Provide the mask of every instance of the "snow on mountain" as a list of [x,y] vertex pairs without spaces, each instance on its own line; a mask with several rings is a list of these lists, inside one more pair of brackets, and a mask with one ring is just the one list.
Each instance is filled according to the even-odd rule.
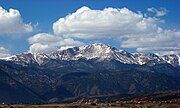
[[33,63],[34,64],[39,64],[40,65],[44,63],[49,60],[49,59],[48,55],[44,54],[36,53],[38,54],[30,53],[21,53],[23,54],[15,55],[14,55],[10,57],[5,58],[4,60],[8,61],[12,61],[19,64],[25,65]]
[[161,63],[166,63],[166,61],[165,61],[159,56],[155,54],[151,53],[146,54],[144,53],[135,53],[134,56],[136,60],[138,63],[138,64],[142,65],[148,63],[151,65],[153,65]]
[[180,65],[180,55],[177,55],[173,54],[171,55],[166,55],[162,56],[163,60],[164,60],[168,63],[174,66],[176,66]]
[[139,65],[147,64],[151,66],[157,64],[164,63],[168,63],[173,65],[174,66],[179,66],[180,64],[180,56],[178,55],[169,55],[161,56],[151,53],[146,54],[144,53],[136,53],[132,54],[123,50],[120,50],[105,44],[101,43],[93,43],[95,44],[81,46],[79,47],[75,47],[62,50],[58,50],[50,54],[32,53],[23,53],[19,55],[16,55],[6,58],[6,60],[11,61],[24,65],[31,64],[31,63],[41,65],[48,63],[48,61],[53,60],[64,60],[68,61],[73,60],[85,59],[86,60],[95,59],[101,62],[101,61],[106,60],[116,60],[125,64],[141,64]]
[[114,60],[112,59],[119,61],[123,63],[134,64],[132,63],[137,64],[137,63],[134,59],[133,55],[125,51],[120,51],[117,49],[108,45],[101,43],[94,43],[96,44],[87,45],[78,47],[70,48],[66,50],[62,50],[55,52],[50,55],[53,58],[57,58],[61,60],[77,60],[81,58],[88,59],[86,60],[93,59],[98,59],[99,61],[108,60]]

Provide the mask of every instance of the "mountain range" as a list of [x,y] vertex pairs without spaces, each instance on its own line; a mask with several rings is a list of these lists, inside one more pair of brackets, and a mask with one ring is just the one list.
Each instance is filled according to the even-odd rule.
[[80,98],[95,96],[108,96],[124,94],[134,94],[139,95],[147,93],[152,93],[164,90],[180,90],[180,54],[164,55],[159,55],[152,53],[130,53],[124,50],[120,50],[114,47],[101,43],[94,43],[94,44],[77,47],[70,48],[62,50],[58,50],[49,54],[39,53],[24,53],[1,59],[0,62],[0,87],[2,87],[0,94],[0,102],[15,103],[31,103],[54,102],[63,102]]
[[13,61],[19,64],[26,65],[33,64],[44,65],[53,60],[56,61],[65,60],[63,61],[78,60],[82,59],[86,60],[97,59],[98,61],[109,60],[115,60],[125,64],[137,64],[141,65],[146,64],[153,65],[157,64],[168,63],[175,67],[180,65],[180,55],[170,54],[172,55],[157,55],[153,53],[130,53],[124,50],[120,50],[114,47],[101,43],[94,43],[96,44],[86,45],[78,47],[69,48],[64,50],[58,50],[49,54],[39,53],[24,53],[5,58],[5,60],[9,61]]

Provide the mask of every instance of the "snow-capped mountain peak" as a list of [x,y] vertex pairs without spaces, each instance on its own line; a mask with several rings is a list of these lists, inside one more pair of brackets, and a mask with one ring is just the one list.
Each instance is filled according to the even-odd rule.
[[134,59],[133,55],[125,51],[119,50],[114,47],[112,47],[108,45],[101,43],[93,43],[95,44],[81,46],[79,47],[70,48],[66,50],[62,50],[55,52],[50,55],[53,59],[54,58],[58,59],[57,58],[61,60],[77,60],[83,58],[88,60],[91,59],[97,59],[98,61],[109,60],[115,60],[119,61],[123,63],[131,64],[133,63],[137,64],[137,63]]
[[33,63],[35,64],[39,64],[40,65],[44,63],[48,60],[49,60],[49,59],[48,55],[47,55],[43,53],[30,53],[26,52],[28,53],[22,53],[18,55],[14,55],[6,58],[4,60],[8,61],[12,61],[17,63],[20,64],[25,65]]
[[153,66],[154,62],[155,64],[160,63],[165,63],[165,61],[159,56],[153,53],[141,53],[137,52],[139,53],[134,53],[134,56],[136,60],[138,63],[138,64],[142,65],[148,63],[146,62],[151,62]]
[[162,56],[162,59],[168,63],[173,65],[174,66],[179,66],[180,64],[180,55],[170,54],[172,55],[166,55]]
[[79,46],[81,47],[75,47],[62,50],[58,50],[50,54],[36,53],[24,53],[6,58],[6,60],[11,61],[13,61],[17,63],[25,65],[33,63],[34,64],[42,65],[47,63],[51,60],[62,61],[60,60],[67,61],[83,59],[88,60],[94,59],[100,62],[106,60],[106,61],[115,60],[125,64],[138,64],[140,65],[147,64],[151,66],[152,65],[163,63],[168,63],[174,66],[179,66],[180,64],[180,56],[178,55],[169,55],[161,56],[151,53],[136,53],[132,54],[124,50],[120,50],[114,47],[101,43],[94,43],[94,44]]

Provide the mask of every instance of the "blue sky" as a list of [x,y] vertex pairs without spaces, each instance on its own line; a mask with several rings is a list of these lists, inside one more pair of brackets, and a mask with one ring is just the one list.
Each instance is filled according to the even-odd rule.
[[[27,24],[30,23],[33,28],[34,29],[30,32],[24,33],[0,33],[0,47],[2,47],[6,49],[12,54],[17,54],[29,50],[30,45],[28,41],[29,38],[39,33],[46,33],[55,35],[54,34],[53,28],[53,23],[56,22],[59,18],[63,18],[67,16],[68,14],[73,13],[77,10],[83,6],[89,7],[92,10],[102,10],[105,8],[111,7],[115,9],[119,8],[120,9],[124,8],[125,7],[129,9],[131,11],[136,13],[139,11],[144,14],[147,13],[147,9],[152,7],[155,9],[165,8],[167,10],[166,15],[164,15],[160,17],[157,18],[166,22],[157,25],[164,29],[170,30],[174,30],[174,29],[179,32],[180,24],[180,11],[179,13],[180,7],[179,9],[180,1],[178,0],[171,1],[163,0],[144,0],[140,2],[141,1],[129,0],[12,0],[1,0],[0,5],[3,9],[8,11],[10,7],[11,8],[18,10],[23,20],[23,23]],[[83,39],[81,38],[77,40],[80,41],[86,44],[87,43],[92,43],[98,41],[106,43],[115,46],[119,48],[125,49],[132,52],[137,50],[138,44],[136,48],[132,47],[127,47],[127,45],[124,46],[126,47],[121,47],[124,45],[121,45],[121,41],[115,41],[118,39],[114,38],[107,38],[107,40],[104,36],[103,38],[91,39]],[[175,39],[179,39],[179,35],[180,34],[176,33],[177,34],[176,38],[172,38],[171,40]],[[167,46],[170,47],[177,47],[180,45],[176,43],[175,42],[176,46]],[[151,16],[152,13],[148,16],[153,18],[156,16]],[[76,36],[75,39],[77,38]]]

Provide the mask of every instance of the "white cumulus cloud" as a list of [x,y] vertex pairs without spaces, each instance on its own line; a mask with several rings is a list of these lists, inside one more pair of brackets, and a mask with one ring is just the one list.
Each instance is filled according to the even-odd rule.
[[5,34],[21,33],[31,32],[33,30],[33,26],[32,28],[31,24],[24,23],[23,20],[19,11],[14,9],[9,9],[9,11],[8,11],[4,9],[0,6],[0,35]]
[[147,11],[155,14],[156,18],[157,17],[165,16],[167,14],[168,10],[166,8],[162,8],[162,7],[159,9],[157,9],[153,7],[149,8],[148,7]]
[[40,33],[38,34],[37,34],[29,38],[28,40],[31,45],[29,49],[29,52],[36,53],[50,53],[59,49],[60,48],[62,49],[66,47],[71,47],[83,45],[84,43],[81,42],[73,39],[71,38],[66,38],[58,37],[54,35],[46,33]]
[[2,58],[10,56],[9,50],[5,49],[5,48],[0,46],[0,58]]
[[[135,48],[138,50],[136,51],[145,52],[151,51],[154,52],[175,52],[174,50],[178,48],[179,44],[180,36],[178,32],[180,31],[176,30],[171,30],[165,29],[158,24],[161,22],[161,19],[158,19],[155,17],[146,16],[140,12],[134,12],[130,10],[127,8],[106,8],[102,10],[93,10],[89,8],[84,6],[79,9],[75,12],[66,16],[67,17],[61,18],[55,22],[54,21],[53,28],[54,33],[56,36],[60,36],[66,38],[93,39],[112,38],[118,40],[120,43],[121,47],[126,48]],[[167,10],[163,8],[160,9],[162,10],[155,10],[155,8],[149,8],[148,11],[152,12],[156,12],[156,16],[162,16],[166,14]],[[177,54],[180,51],[176,51]]]
[[64,18],[61,18],[53,24],[53,29],[55,34],[57,35],[61,35],[69,37],[76,37],[85,39],[90,38],[95,38],[95,39],[103,37],[118,37],[122,35],[133,35],[139,33],[139,32],[144,33],[150,32],[155,29],[156,29],[156,20],[149,18],[144,18],[142,14],[140,14],[133,12],[126,8],[119,9],[113,8],[106,8],[103,10],[93,10],[87,7],[83,7],[79,9],[76,12],[69,15]]
[[[28,40],[30,44],[39,43],[44,44],[53,43],[59,40],[59,37],[56,37],[53,35],[45,33],[40,33],[38,34],[37,34],[29,38]],[[58,39],[57,40],[57,38],[58,38]]]

